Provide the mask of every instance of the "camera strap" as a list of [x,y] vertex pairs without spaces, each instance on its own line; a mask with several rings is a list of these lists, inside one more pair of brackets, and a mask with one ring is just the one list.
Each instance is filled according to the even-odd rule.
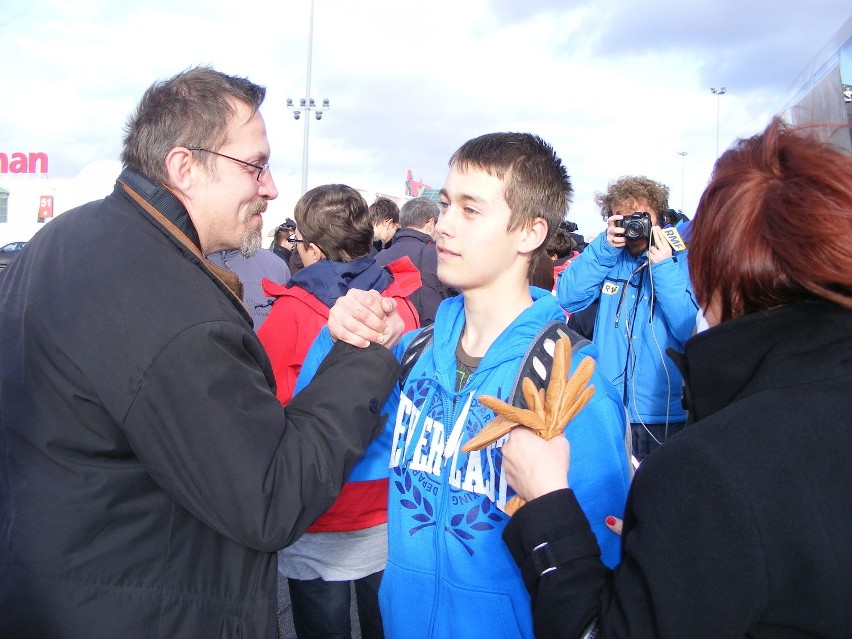
[[[616,328],[619,326],[620,316],[625,296],[627,291],[631,284],[633,277],[637,275],[640,271],[648,266],[649,262],[645,261],[638,265],[633,271],[629,277],[625,280],[616,310],[615,323]],[[641,285],[641,280],[637,286],[638,289]]]

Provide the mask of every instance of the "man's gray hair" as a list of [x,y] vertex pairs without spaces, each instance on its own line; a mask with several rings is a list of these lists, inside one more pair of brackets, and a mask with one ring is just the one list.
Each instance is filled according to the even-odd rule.
[[437,221],[440,211],[438,204],[426,197],[419,197],[406,201],[400,209],[400,224],[401,228],[411,228],[418,229],[424,227],[431,218]]
[[[151,180],[167,184],[168,177],[165,165],[166,157],[173,148],[180,146],[215,150],[227,142],[227,136],[236,107],[236,102],[241,102],[248,106],[253,116],[265,98],[265,88],[242,77],[230,76],[205,66],[198,66],[184,71],[166,80],[155,83],[146,91],[135,112],[129,119],[125,127],[124,146],[121,157],[124,166],[140,173]],[[211,153],[204,153],[199,156],[201,164],[209,170],[215,159]]]

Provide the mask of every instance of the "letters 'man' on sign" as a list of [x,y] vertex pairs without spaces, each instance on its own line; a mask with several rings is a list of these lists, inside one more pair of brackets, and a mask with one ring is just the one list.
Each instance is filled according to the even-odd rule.
[[32,174],[37,173],[44,174],[48,174],[48,158],[47,154],[42,152],[28,153],[16,152],[8,154],[0,151],[0,173],[21,174]]

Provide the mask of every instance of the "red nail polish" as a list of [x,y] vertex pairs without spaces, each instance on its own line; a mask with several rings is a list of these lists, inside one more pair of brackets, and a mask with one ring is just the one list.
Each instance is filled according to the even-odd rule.
[[605,520],[607,525],[610,526],[614,526],[616,523],[616,518],[612,516],[607,516]]

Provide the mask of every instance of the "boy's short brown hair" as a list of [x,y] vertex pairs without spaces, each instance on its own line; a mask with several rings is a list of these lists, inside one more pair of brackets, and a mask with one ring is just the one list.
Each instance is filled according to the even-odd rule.
[[534,264],[537,256],[544,252],[550,238],[567,213],[573,192],[569,177],[561,160],[555,153],[552,147],[539,137],[528,133],[501,132],[483,135],[465,142],[450,158],[449,166],[464,171],[473,168],[480,169],[504,182],[504,197],[511,211],[508,231],[512,231],[540,217],[546,221],[548,228],[547,234],[542,243],[531,256],[530,267]]
[[371,224],[375,226],[388,219],[392,220],[394,224],[399,224],[400,216],[400,209],[394,201],[385,197],[378,197],[369,207],[369,213]]
[[331,184],[317,187],[306,192],[296,204],[294,212],[297,227],[304,241],[315,244],[325,255],[328,260],[339,262],[349,262],[368,254],[372,244],[373,229],[370,221],[367,203],[358,191],[351,187],[340,184]]

